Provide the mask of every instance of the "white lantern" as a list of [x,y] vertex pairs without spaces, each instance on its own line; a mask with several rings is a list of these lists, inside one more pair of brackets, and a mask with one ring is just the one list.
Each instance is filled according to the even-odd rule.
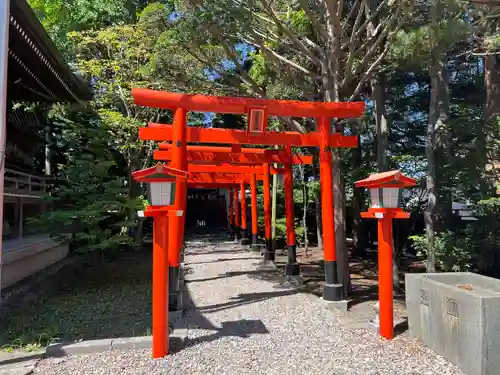
[[172,206],[175,202],[175,198],[176,186],[178,179],[184,180],[188,174],[187,172],[172,168],[159,162],[156,166],[142,170],[133,172],[133,176],[136,181],[143,183],[147,183],[148,188],[147,189],[148,203],[152,206]]
[[370,207],[373,208],[399,208],[401,203],[400,195],[401,193],[401,189],[396,187],[386,187],[382,188],[378,187],[369,189],[371,202]]
[[166,206],[174,204],[175,200],[176,182],[170,182],[148,182],[148,200],[151,206]]

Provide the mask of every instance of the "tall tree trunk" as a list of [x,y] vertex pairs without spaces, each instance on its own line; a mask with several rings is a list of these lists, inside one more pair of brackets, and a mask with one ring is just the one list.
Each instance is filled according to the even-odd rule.
[[[486,101],[484,111],[484,120],[488,122],[493,121],[500,116],[500,56],[497,54],[492,54],[490,55],[486,55],[484,61],[484,79],[486,94]],[[476,130],[477,144],[477,150],[484,153],[480,155],[481,165],[480,167],[490,171],[496,185],[500,184],[500,174],[498,162],[495,158],[488,155],[486,146],[489,142],[482,126],[481,122],[478,121]],[[487,38],[488,34],[484,37]],[[499,31],[497,28],[497,34]]]
[[302,224],[304,232],[304,248],[305,254],[307,257],[309,249],[308,232],[307,220],[308,198],[308,188],[305,180],[304,165],[300,165],[301,178],[302,182],[303,203],[303,207]]
[[[389,170],[388,155],[388,142],[389,134],[388,125],[385,108],[385,94],[384,77],[380,74],[374,77],[371,81],[372,98],[375,103],[375,111],[374,111],[376,126],[376,142],[377,146],[376,150],[377,158],[377,166],[378,172],[385,172]],[[399,261],[398,252],[394,242],[394,235],[392,239],[393,259],[392,269],[393,279],[393,284],[394,292],[399,292],[399,275],[398,266]]]
[[484,78],[486,93],[486,100],[484,112],[484,119],[487,121],[493,120],[500,115],[500,56],[496,54],[486,55],[484,61],[485,78]]
[[342,283],[344,287],[344,292],[346,295],[350,293],[351,288],[350,275],[349,256],[346,241],[346,228],[345,183],[342,165],[342,151],[336,148],[333,152],[333,167],[334,175],[333,180],[334,197],[335,235],[339,279]]
[[323,249],[323,242],[321,228],[322,226],[321,209],[320,191],[315,191],[314,195],[315,203],[315,214],[316,222],[317,242],[318,248]]
[[439,190],[436,179],[437,178],[436,167],[436,155],[439,145],[439,139],[445,131],[445,124],[449,116],[449,105],[448,74],[446,64],[446,58],[436,49],[432,55],[429,66],[429,70],[431,85],[429,116],[426,139],[427,177],[426,185],[428,193],[428,205],[427,210],[424,215],[427,237],[428,251],[426,268],[428,272],[435,272],[436,268],[435,237],[437,226],[438,198]]
[[[352,254],[359,257],[362,257],[366,255],[365,246],[366,248],[365,234],[363,230],[363,220],[361,220],[361,212],[364,207],[364,194],[363,189],[357,188],[353,188],[353,197],[352,212],[353,216],[352,235],[353,241]],[[360,119],[351,120],[352,128],[351,126],[353,136],[358,136],[358,143],[357,148],[353,149],[353,167],[354,171],[353,175],[354,181],[364,178],[360,172],[362,165],[362,153],[360,131]]]
[[[318,188],[314,192],[315,213],[316,227],[317,241],[317,245],[319,249],[323,250],[322,227],[321,205],[320,192]],[[319,155],[315,152],[313,162],[312,168],[313,166],[313,176],[317,177],[318,173],[317,165],[319,162]]]
[[[327,47],[327,55],[320,58],[321,65],[322,91],[324,95],[324,100],[328,102],[336,102],[340,101],[339,89],[341,77],[340,57],[342,53],[341,48],[341,39],[343,32],[341,21],[342,8],[340,2],[334,1],[331,5],[326,7],[326,28],[328,36]],[[345,204],[345,188],[343,171],[342,166],[342,150],[337,148],[332,151],[333,167],[333,181],[335,236],[339,282],[343,284],[345,296],[351,291],[348,250],[346,244],[345,213],[346,209]],[[343,135],[343,127],[331,129]]]
[[379,172],[384,172],[388,171],[388,128],[385,110],[385,96],[384,81],[383,77],[380,75],[371,80],[372,98],[375,103],[375,112],[374,110],[376,125],[377,158],[377,168]]

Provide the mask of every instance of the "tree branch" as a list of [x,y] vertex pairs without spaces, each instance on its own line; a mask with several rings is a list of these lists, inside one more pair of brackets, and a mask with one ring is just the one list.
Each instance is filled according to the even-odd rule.
[[269,4],[266,0],[260,0],[260,2],[269,16],[270,16],[274,23],[281,31],[287,35],[294,44],[296,44],[300,51],[306,55],[314,64],[319,64],[319,60],[306,45],[302,42],[292,30],[278,18],[273,10]]
[[277,60],[286,64],[304,73],[313,78],[318,76],[313,72],[298,64],[290,60],[273,50],[267,47],[263,44],[258,43],[250,40],[242,36],[241,35],[240,39],[245,42],[258,48],[266,52]]
[[[361,34],[364,33],[369,24],[375,19],[384,7],[385,5],[386,7],[386,3],[387,2],[383,1],[381,3],[371,15],[365,19],[364,23],[356,30],[352,29],[352,34],[353,34],[349,41],[349,42],[342,46],[342,50],[343,49],[349,48],[350,44],[355,43],[359,40],[363,40],[359,38],[361,38]],[[363,10],[361,6],[359,10],[361,14],[362,13],[364,12],[364,8]]]
[[362,0],[357,14],[353,28],[353,32],[351,34],[349,42],[349,46],[348,57],[344,71],[345,75],[341,86],[345,86],[347,82],[351,80],[352,74],[352,68],[354,61],[355,55],[355,34],[354,30],[358,27],[361,22],[363,11],[363,7],[365,3],[365,0]]
[[[305,13],[307,17],[311,22],[314,28],[324,41],[328,41],[328,35],[325,28],[323,23],[316,17],[316,15],[311,8],[311,5],[305,0],[299,0],[301,6]],[[322,48],[318,46],[318,49],[319,47],[322,51]],[[317,13],[317,9],[315,9],[316,11]]]
[[374,62],[370,66],[367,70],[365,74],[363,74],[354,91],[349,100],[353,100],[361,91],[364,85],[368,80],[372,78],[373,74],[374,74],[389,51],[391,46],[390,42],[396,34],[397,30],[402,26],[405,21],[401,20],[398,25],[393,32],[391,32],[387,38],[385,46],[383,50]]

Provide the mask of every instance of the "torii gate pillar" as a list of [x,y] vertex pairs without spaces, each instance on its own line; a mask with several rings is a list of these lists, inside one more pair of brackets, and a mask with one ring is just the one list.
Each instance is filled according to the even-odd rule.
[[251,207],[252,229],[252,242],[251,247],[253,251],[259,251],[258,238],[258,218],[257,195],[257,182],[255,173],[252,173],[250,177],[251,199]]
[[233,204],[233,190],[234,189],[230,188],[227,195],[228,199],[228,214],[229,234],[230,238],[234,238],[234,225]]
[[293,184],[293,173],[291,161],[291,149],[288,145],[286,148],[288,159],[284,166],[284,183],[285,205],[286,217],[287,247],[288,261],[285,270],[285,274],[288,276],[296,276],[300,275],[300,267],[296,259],[296,242],[294,218]]
[[265,243],[266,247],[264,255],[264,263],[269,263],[275,261],[275,256],[274,249],[272,245],[272,235],[271,212],[270,175],[270,168],[268,162],[263,165],[264,178],[263,183],[264,216],[265,236]]
[[[169,220],[169,229],[170,235],[168,241],[168,261],[169,283],[169,311],[180,311],[182,308],[182,296],[180,290],[180,263],[181,253],[184,242],[185,215],[174,217]],[[178,169],[187,171],[186,139],[187,113],[185,109],[180,108],[175,110],[174,115],[174,128],[172,141],[173,149],[171,166]],[[187,182],[185,180],[177,183],[175,195],[175,206],[177,210],[182,210],[185,214],[187,202]]]
[[241,220],[240,222],[241,217],[239,212],[238,197],[238,189],[236,186],[233,191],[234,193],[233,199],[234,207],[234,238],[235,242],[238,242],[240,238],[241,234],[241,229],[240,224],[241,226]]
[[240,184],[240,194],[241,216],[241,244],[244,245],[249,245],[250,241],[248,237],[247,215],[246,192],[246,185],[244,180],[242,180]]

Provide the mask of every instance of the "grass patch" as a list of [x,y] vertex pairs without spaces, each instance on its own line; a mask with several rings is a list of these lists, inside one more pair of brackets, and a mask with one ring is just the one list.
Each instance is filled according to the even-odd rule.
[[72,280],[61,280],[61,285],[56,292],[43,298],[31,305],[23,308],[10,315],[0,323],[0,347],[7,351],[21,348],[32,351],[56,341],[75,340],[83,340],[151,335],[151,252],[138,252],[136,253],[124,253],[117,259],[90,267],[82,271]]

